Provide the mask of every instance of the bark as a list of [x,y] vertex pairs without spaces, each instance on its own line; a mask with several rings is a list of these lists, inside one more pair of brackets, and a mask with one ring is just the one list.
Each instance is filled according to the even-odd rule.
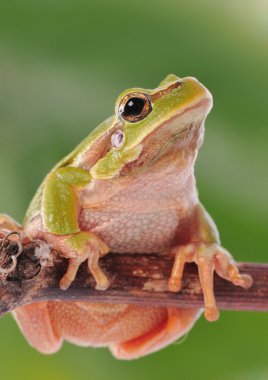
[[[197,272],[197,268],[195,264],[186,265],[182,289],[178,294],[167,291],[167,281],[171,272],[173,261],[172,257],[143,254],[122,254],[110,253],[105,257],[101,259],[101,267],[107,274],[110,280],[110,287],[105,291],[94,290],[95,283],[93,278],[87,269],[86,263],[82,264],[75,280],[69,289],[64,291],[59,288],[59,281],[67,269],[68,260],[59,256],[57,252],[53,251],[43,242],[24,239],[21,244],[20,236],[15,234],[8,238],[0,233],[0,271],[8,271],[12,264],[12,255],[15,269],[7,273],[0,273],[0,316],[20,305],[43,300],[61,300],[70,301],[74,300],[96,302],[129,303],[159,306],[194,307],[203,307],[203,298]],[[215,275],[214,285],[217,302],[220,309],[237,310],[268,311],[268,264],[244,263],[238,263],[241,272],[250,274],[253,278],[253,286],[246,290],[231,284]]]

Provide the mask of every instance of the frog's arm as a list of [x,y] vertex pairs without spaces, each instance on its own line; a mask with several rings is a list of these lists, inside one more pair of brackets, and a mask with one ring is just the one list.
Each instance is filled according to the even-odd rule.
[[9,216],[5,214],[0,214],[0,229],[4,230],[17,231],[21,229],[21,225],[12,218]]
[[218,230],[215,223],[209,214],[200,202],[196,207],[195,210],[195,218],[197,222],[196,228],[193,232],[193,233],[192,241],[195,241],[205,243],[213,243],[220,244],[220,239],[219,235]]
[[89,172],[80,168],[68,166],[57,169],[49,174],[45,181],[41,204],[43,221],[45,229],[49,232],[58,235],[63,235],[78,233],[80,230],[78,223],[78,218],[79,206],[76,191],[86,186],[91,180],[91,176]]
[[83,261],[88,260],[88,266],[97,283],[95,288],[102,289],[106,289],[109,284],[108,279],[99,267],[98,262],[100,256],[110,251],[103,241],[89,231],[81,231],[79,225],[78,219],[79,211],[79,202],[77,198],[77,192],[91,182],[91,176],[89,172],[81,168],[69,166],[65,166],[53,170],[46,178],[44,184],[41,202],[41,210],[43,225],[46,232],[45,236],[48,243],[59,249],[64,257],[69,258],[69,263],[67,271],[60,282],[61,289],[67,289],[75,278],[78,268]]

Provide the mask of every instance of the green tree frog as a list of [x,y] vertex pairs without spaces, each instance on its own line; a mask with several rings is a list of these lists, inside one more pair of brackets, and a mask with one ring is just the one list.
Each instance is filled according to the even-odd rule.
[[[67,289],[75,278],[80,264],[85,261],[96,282],[96,289],[103,291],[109,287],[109,274],[104,274],[99,265],[99,259],[110,252],[133,254],[148,253],[173,255],[174,265],[167,285],[171,292],[179,292],[185,263],[196,262],[204,297],[205,317],[210,321],[216,320],[219,315],[213,291],[213,272],[237,285],[247,288],[252,284],[250,276],[240,274],[229,252],[221,247],[216,226],[199,201],[194,172],[194,164],[204,136],[204,121],[212,106],[212,95],[199,81],[192,77],[181,78],[170,74],[154,89],[131,88],[121,93],[116,102],[114,115],[103,122],[70,154],[56,165],[47,175],[27,211],[23,227],[26,234],[33,239],[43,239],[69,260],[67,271],[61,279],[59,285],[63,290]],[[81,346],[108,346],[116,358],[131,359],[151,353],[178,339],[190,329],[203,311],[196,309],[111,304],[108,299],[106,304],[83,302],[40,302],[16,308],[13,313],[23,333],[31,345],[42,353],[53,353],[59,349],[64,339]],[[2,226],[16,227],[16,223],[3,215],[0,219]]]

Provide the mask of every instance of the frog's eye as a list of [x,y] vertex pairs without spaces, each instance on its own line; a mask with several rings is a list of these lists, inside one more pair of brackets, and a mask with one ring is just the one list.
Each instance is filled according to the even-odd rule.
[[145,118],[152,110],[152,108],[151,103],[149,98],[146,94],[140,93],[131,93],[127,95],[121,100],[121,101],[119,105],[119,113],[123,118],[129,122],[137,122]]

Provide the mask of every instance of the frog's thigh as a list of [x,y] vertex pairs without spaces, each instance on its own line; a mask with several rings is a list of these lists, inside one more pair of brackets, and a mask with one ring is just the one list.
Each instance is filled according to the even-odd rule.
[[[134,339],[116,344],[111,345],[110,349],[115,357],[119,359],[124,359],[126,360],[138,358],[159,350],[164,347],[175,341],[187,333],[202,313],[202,310],[198,309],[193,309],[167,308],[167,317],[159,324],[151,329],[148,328],[148,332]],[[135,323],[139,323],[138,319]],[[142,308],[140,313],[143,313]],[[157,307],[155,310],[157,314]]]
[[16,308],[12,313],[20,328],[23,334],[31,346],[33,347],[42,353],[46,354],[50,354],[58,351],[62,344],[62,340],[53,329],[53,325],[49,313],[48,306],[48,302],[37,302],[32,304],[27,305]]

